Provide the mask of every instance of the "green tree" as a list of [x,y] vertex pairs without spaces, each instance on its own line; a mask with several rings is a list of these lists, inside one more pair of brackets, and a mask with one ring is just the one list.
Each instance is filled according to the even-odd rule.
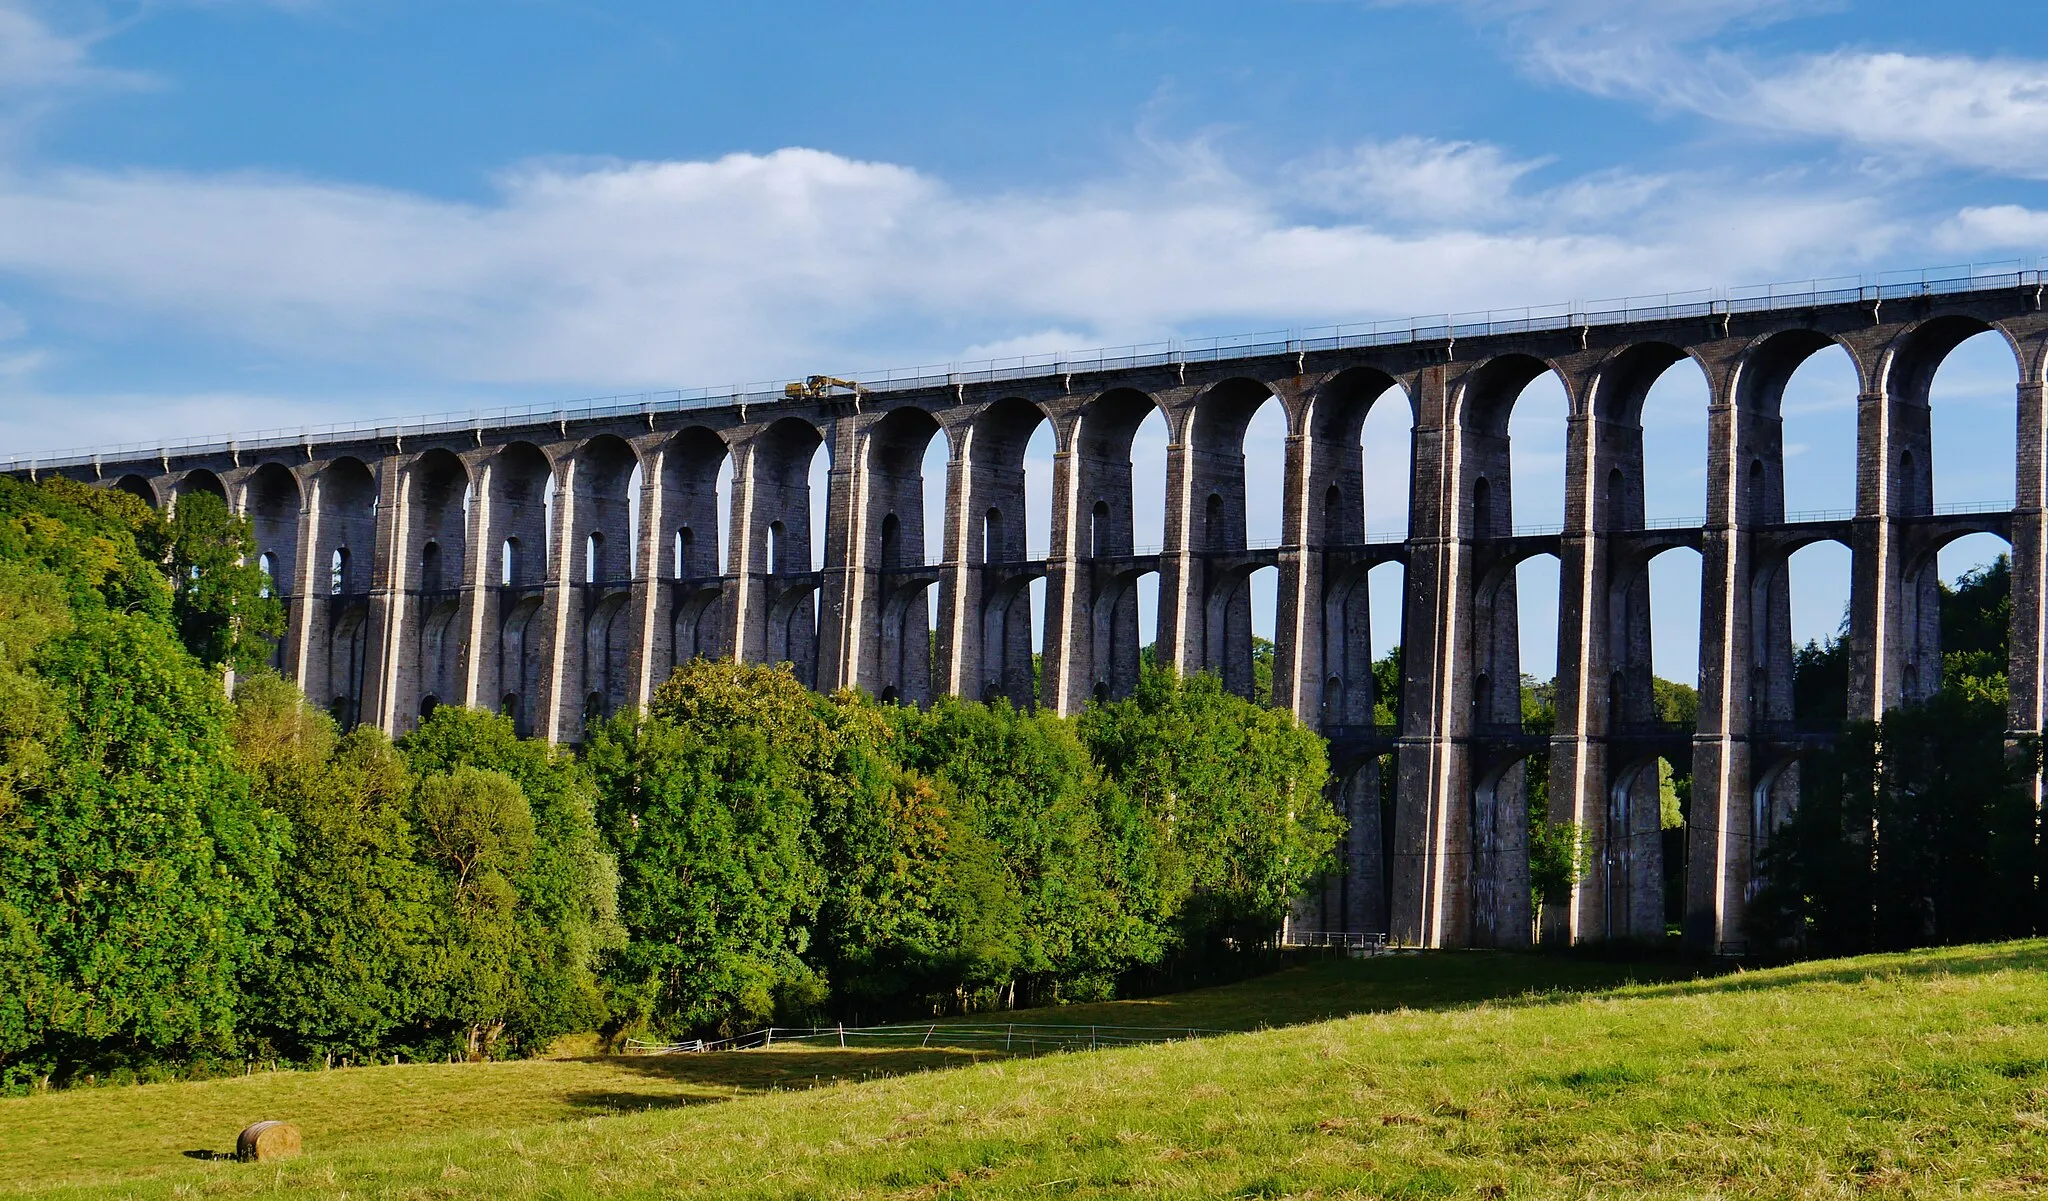
[[1159,828],[1159,891],[1169,910],[1181,909],[1181,924],[1194,938],[1261,942],[1277,926],[1291,900],[1334,863],[1332,854],[1344,825],[1324,794],[1328,778],[1327,750],[1321,739],[1284,712],[1261,707],[1227,692],[1213,675],[1201,674],[1183,681],[1167,671],[1144,673],[1132,698],[1091,708],[1080,721],[1082,737],[1108,781],[1134,800]]
[[266,670],[238,680],[233,738],[242,768],[252,778],[258,799],[288,822],[289,839],[277,871],[277,917],[251,970],[249,1029],[275,1052],[294,1059],[374,1053],[394,1044],[418,1041],[422,1021],[442,1008],[436,951],[442,937],[433,873],[419,859],[406,813],[412,787],[410,774],[382,733],[366,726],[338,739],[332,719],[306,702],[295,685]]
[[[411,819],[416,828],[422,860],[437,869],[442,921],[440,973],[446,984],[443,1016],[461,1026],[467,1055],[474,1060],[492,1054],[509,1027],[531,1011],[525,970],[533,959],[522,929],[519,881],[529,874],[537,850],[533,814],[517,783],[503,773],[464,765],[422,779],[414,792]],[[545,1035],[559,1031],[528,1029],[527,1033]]]
[[184,645],[204,664],[249,672],[265,663],[284,628],[284,606],[272,593],[270,578],[256,565],[257,548],[249,519],[232,514],[223,499],[208,492],[194,492],[180,498],[166,532],[165,564],[174,593],[172,616]]
[[[605,1021],[608,1012],[598,974],[605,956],[624,944],[624,931],[618,919],[618,864],[596,830],[597,789],[589,768],[569,751],[537,739],[519,739],[508,717],[444,704],[399,743],[398,750],[423,793],[434,778],[461,776],[461,788],[441,796],[461,798],[509,830],[531,826],[531,839],[515,838],[492,870],[512,892],[509,951],[519,985],[501,1015],[509,1050],[529,1051],[566,1032],[591,1029]],[[460,882],[449,903],[471,906],[462,912],[499,921],[483,904],[502,896],[494,882],[489,898]],[[492,1043],[496,1018],[457,1015],[493,1055],[505,1049]],[[500,774],[512,783],[528,816],[522,823],[515,815],[518,805],[487,775]],[[428,850],[444,873],[456,865],[445,853]],[[497,937],[504,925],[485,923],[474,932]],[[415,831],[423,849],[437,846],[423,828]],[[464,768],[486,773],[486,778],[464,773]]]
[[893,712],[901,738],[900,759],[917,772],[940,780],[953,797],[949,881],[960,897],[954,921],[980,930],[979,938],[947,934],[960,945],[983,948],[979,963],[968,957],[947,969],[957,978],[955,1003],[968,1004],[967,992],[997,990],[996,1003],[1039,1002],[1108,996],[1118,974],[1132,966],[1157,962],[1172,941],[1171,912],[1158,888],[1159,829],[1125,793],[1100,780],[1072,723],[1046,714],[1023,714],[1003,702],[978,706],[948,699],[923,712],[901,706]]
[[2008,646],[2012,609],[2010,557],[2002,553],[1992,563],[1965,573],[1953,587],[1941,583],[1941,645],[1943,650],[1944,688],[1974,698],[2003,703],[2007,697]]
[[126,612],[77,613],[73,633],[47,643],[36,664],[70,719],[48,748],[49,762],[39,781],[18,785],[0,852],[0,903],[8,910],[9,943],[38,957],[8,974],[32,977],[43,991],[28,998],[45,1067],[92,1062],[133,1063],[164,1055],[227,1051],[235,1045],[241,972],[269,916],[271,879],[279,832],[236,769],[226,731],[228,710],[217,679],[190,658],[162,623]]
[[168,1055],[222,1053],[235,1045],[241,975],[270,913],[270,882],[279,833],[235,766],[227,736],[228,708],[217,678],[191,657],[173,634],[171,592],[162,569],[162,525],[150,509],[126,494],[63,481],[0,480],[0,735],[6,754],[0,773],[0,1075],[137,1064]]
[[621,859],[620,909],[630,937],[613,968],[620,1019],[629,1026],[733,1033],[784,1012],[811,1009],[823,1002],[823,988],[804,961],[823,883],[809,840],[814,791],[827,782],[829,761],[820,699],[805,690],[788,670],[694,659],[660,688],[648,713],[621,714],[596,728],[586,753],[597,783],[602,831]]

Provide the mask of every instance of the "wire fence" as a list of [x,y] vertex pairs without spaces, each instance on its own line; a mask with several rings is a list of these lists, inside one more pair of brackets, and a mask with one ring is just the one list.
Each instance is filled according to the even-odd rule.
[[772,1026],[724,1039],[697,1039],[668,1043],[628,1039],[624,1049],[630,1055],[688,1054],[771,1049],[775,1046],[847,1049],[982,1049],[1027,1054],[1178,1042],[1238,1033],[1243,1031],[1190,1027],[1149,1027],[1110,1025],[934,1022],[873,1026],[787,1027]]
[[[1796,310],[1833,305],[2045,287],[2048,258],[2031,265],[2019,260],[1825,278],[1803,281],[1350,323],[921,366],[845,373],[871,392],[900,392],[1115,370],[1486,337],[1675,319]],[[787,380],[597,396],[568,403],[481,408],[402,419],[275,428],[226,437],[134,442],[0,459],[0,472],[84,466],[103,460],[129,462],[148,457],[284,449],[342,441],[385,440],[599,418],[783,401]]]

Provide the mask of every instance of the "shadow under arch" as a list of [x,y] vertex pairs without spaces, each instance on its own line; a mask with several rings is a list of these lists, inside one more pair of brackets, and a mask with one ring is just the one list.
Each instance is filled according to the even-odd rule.
[[927,568],[924,458],[943,427],[929,411],[912,404],[891,409],[868,428],[863,437],[865,511],[862,515],[864,561],[871,565],[871,625],[862,634],[862,645],[870,649],[870,690],[893,689],[906,704],[928,705],[934,694],[930,608],[927,591],[939,581]]
[[1042,568],[1028,564],[1030,519],[1025,461],[1030,442],[1050,421],[1040,406],[1014,395],[996,400],[972,419],[964,433],[968,470],[961,475],[968,494],[958,511],[963,529],[947,531],[949,549],[957,536],[966,543],[946,555],[973,570],[948,574],[941,585],[941,613],[950,613],[963,602],[974,619],[972,628],[941,630],[940,641],[952,657],[960,692],[984,699],[1003,696],[1021,710],[1037,704],[1033,639],[1034,625],[1043,615],[1035,613],[1029,583],[1045,574]]
[[202,467],[186,472],[176,483],[174,498],[181,498],[199,493],[209,494],[219,499],[225,504],[228,500],[226,488],[220,478],[212,471]]
[[152,508],[157,508],[159,504],[154,488],[146,477],[132,473],[121,476],[112,486],[114,490],[124,492],[135,497]]

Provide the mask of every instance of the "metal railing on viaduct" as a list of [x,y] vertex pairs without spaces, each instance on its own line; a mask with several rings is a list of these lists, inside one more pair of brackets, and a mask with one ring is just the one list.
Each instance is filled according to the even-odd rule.
[[[1593,870],[1543,917],[1545,941],[1661,936],[1667,907],[1657,759],[1688,761],[1694,781],[1682,844],[1684,928],[1697,946],[1738,951],[1759,847],[1796,798],[1798,761],[1817,741],[1792,720],[1788,555],[1826,539],[1851,551],[1850,716],[1870,717],[1940,686],[1937,550],[1966,533],[1997,533],[2012,547],[2011,728],[2039,732],[2048,716],[2043,382],[2048,338],[2039,270],[1963,271],[1355,327],[862,378],[863,391],[787,397],[778,389],[737,389],[12,460],[1,471],[92,480],[167,507],[196,490],[214,491],[253,521],[260,554],[291,616],[276,662],[337,716],[400,733],[439,702],[502,709],[531,734],[577,740],[591,715],[644,702],[678,662],[700,655],[792,664],[805,681],[914,703],[945,693],[1041,704],[1063,713],[1128,693],[1140,672],[1138,580],[1157,573],[1157,657],[1250,693],[1254,670],[1248,576],[1266,566],[1279,573],[1272,702],[1331,735],[1339,803],[1352,818],[1343,870],[1300,922],[1322,930],[1386,931],[1406,946],[1525,945],[1532,935],[1525,777],[1530,754],[1547,749],[1552,816],[1584,828]],[[1999,332],[2019,361],[2015,508],[1969,513],[1934,504],[1928,392],[1936,367],[1964,338]],[[1828,347],[1845,349],[1858,374],[1855,512],[1786,515],[1779,399],[1794,369]],[[1641,411],[1653,382],[1688,358],[1708,381],[1705,519],[1682,527],[1645,522]],[[1701,556],[1700,716],[1693,730],[1658,722],[1652,692],[1648,563],[1679,546]],[[1511,528],[1508,416],[1523,387],[1549,372],[1568,397],[1565,522],[1541,533]],[[1515,565],[1542,553],[1561,563],[1555,727],[1521,727]],[[1366,536],[1361,425],[1372,404],[1406,404],[1412,429],[1407,536]],[[1398,723],[1376,725],[1366,573],[1390,561],[1404,570]],[[1141,422],[1158,412],[1168,424],[1163,546],[1134,545],[1131,442]],[[1025,554],[1025,448],[1042,423],[1054,433],[1050,552]],[[1246,461],[1247,422],[1277,398],[1289,432],[1280,461]],[[1248,545],[1245,499],[1254,486],[1281,495],[1279,545]],[[923,460],[936,437],[947,449],[945,527],[925,529]],[[813,568],[810,464],[822,446],[830,464],[821,568]],[[1043,625],[1042,677],[1034,680],[1033,624]],[[1391,830],[1381,820],[1384,771],[1391,771]],[[730,467],[723,535],[718,476]]]

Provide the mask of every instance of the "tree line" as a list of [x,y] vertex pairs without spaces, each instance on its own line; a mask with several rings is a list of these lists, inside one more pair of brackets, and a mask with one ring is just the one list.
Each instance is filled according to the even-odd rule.
[[1269,940],[1292,898],[1332,865],[1343,824],[1328,802],[1325,744],[1289,716],[1227,693],[1214,678],[1147,671],[1134,695],[1070,719],[948,699],[923,710],[804,689],[789,670],[700,660],[681,667],[646,708],[594,722],[578,751],[517,737],[506,717],[443,705],[396,742],[370,727],[345,730],[264,665],[283,622],[246,524],[208,493],[183,496],[170,517],[117,490],[0,479],[0,1089],[94,1074],[143,1077],[272,1059],[299,1063],[529,1054],[565,1032],[721,1034],[772,1021],[854,1020],[1108,997],[1134,974]]
[[1759,861],[1760,888],[1750,918],[1752,944],[1768,953],[1833,954],[2025,936],[2048,928],[2040,815],[2033,795],[2042,767],[2038,740],[2009,734],[2007,665],[2012,604],[2010,559],[2004,555],[1940,588],[1941,686],[1932,695],[1889,711],[1881,721],[1846,721],[1850,637],[1846,617],[1840,636],[1801,647],[1795,656],[1794,709],[1801,727],[1836,731],[1832,747],[1790,765],[1799,802],[1789,818],[1767,834]]

